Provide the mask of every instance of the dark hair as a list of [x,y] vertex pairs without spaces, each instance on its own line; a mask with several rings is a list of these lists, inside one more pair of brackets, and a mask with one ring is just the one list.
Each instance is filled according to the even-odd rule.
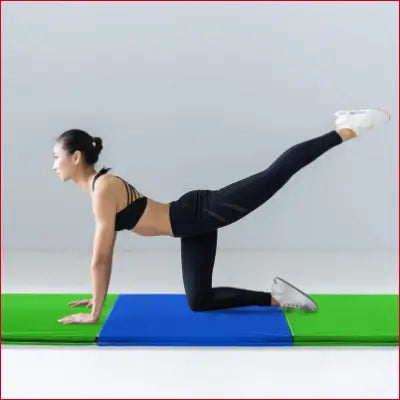
[[[87,164],[92,165],[98,161],[99,155],[103,147],[102,143],[102,139],[99,137],[93,137],[86,132],[82,130],[78,129],[72,129],[62,133],[56,140],[56,142],[61,143],[62,147],[70,154],[72,154],[76,151],[81,151]],[[106,172],[112,168],[104,168],[103,166],[102,170]]]

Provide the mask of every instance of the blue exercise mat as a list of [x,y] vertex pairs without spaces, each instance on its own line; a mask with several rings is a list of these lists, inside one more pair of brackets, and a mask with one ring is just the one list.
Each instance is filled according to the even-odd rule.
[[246,306],[227,309],[204,311],[193,311],[189,308],[185,294],[120,294],[113,307],[98,336],[98,346],[159,346],[163,345],[180,346],[293,346],[293,338],[283,311],[278,307]]

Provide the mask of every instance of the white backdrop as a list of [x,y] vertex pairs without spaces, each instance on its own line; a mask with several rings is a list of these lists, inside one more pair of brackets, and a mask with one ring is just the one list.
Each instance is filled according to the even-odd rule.
[[[70,181],[64,184],[52,170],[52,150],[55,138],[66,129],[79,128],[103,139],[104,148],[97,167],[111,166],[111,172],[124,177],[147,196],[168,203],[191,189],[216,189],[266,168],[288,147],[334,129],[334,111],[345,108],[383,107],[392,114],[392,122],[362,138],[343,143],[301,170],[265,204],[238,222],[220,230],[218,247],[229,249],[291,250],[314,249],[394,250],[397,246],[398,162],[398,22],[397,4],[393,2],[314,2],[184,3],[8,2],[2,4],[2,130],[3,226],[5,250],[44,250],[85,251],[91,249],[94,225],[89,196]],[[176,250],[180,241],[169,237],[142,237],[122,231],[115,246],[121,250]]]

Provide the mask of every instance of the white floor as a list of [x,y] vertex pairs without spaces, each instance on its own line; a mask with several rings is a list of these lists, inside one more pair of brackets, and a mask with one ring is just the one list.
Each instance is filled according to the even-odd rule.
[[[132,347],[16,346],[2,345],[1,398],[137,398],[322,398],[397,398],[399,394],[399,355],[397,347],[266,347],[262,348],[226,347]],[[282,276],[309,293],[398,293],[398,268],[397,253],[381,252],[360,253],[354,252],[220,252],[217,255],[213,284],[269,291],[271,280],[275,275]],[[6,252],[2,261],[2,292],[90,292],[90,254]],[[179,252],[138,252],[130,253],[119,252],[115,255],[109,293],[183,293]]]

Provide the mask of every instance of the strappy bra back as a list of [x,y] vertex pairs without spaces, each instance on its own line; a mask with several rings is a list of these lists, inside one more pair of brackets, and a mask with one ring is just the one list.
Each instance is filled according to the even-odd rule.
[[[123,209],[116,213],[115,222],[115,231],[119,231],[124,229],[131,230],[135,226],[142,215],[143,214],[147,204],[147,196],[140,196],[140,194],[131,184],[127,182],[123,179],[118,176],[114,176],[121,180],[125,185],[127,193],[127,206]],[[94,185],[97,178],[103,174],[107,173],[109,169],[102,168],[96,175],[92,183],[92,190],[94,190]]]

